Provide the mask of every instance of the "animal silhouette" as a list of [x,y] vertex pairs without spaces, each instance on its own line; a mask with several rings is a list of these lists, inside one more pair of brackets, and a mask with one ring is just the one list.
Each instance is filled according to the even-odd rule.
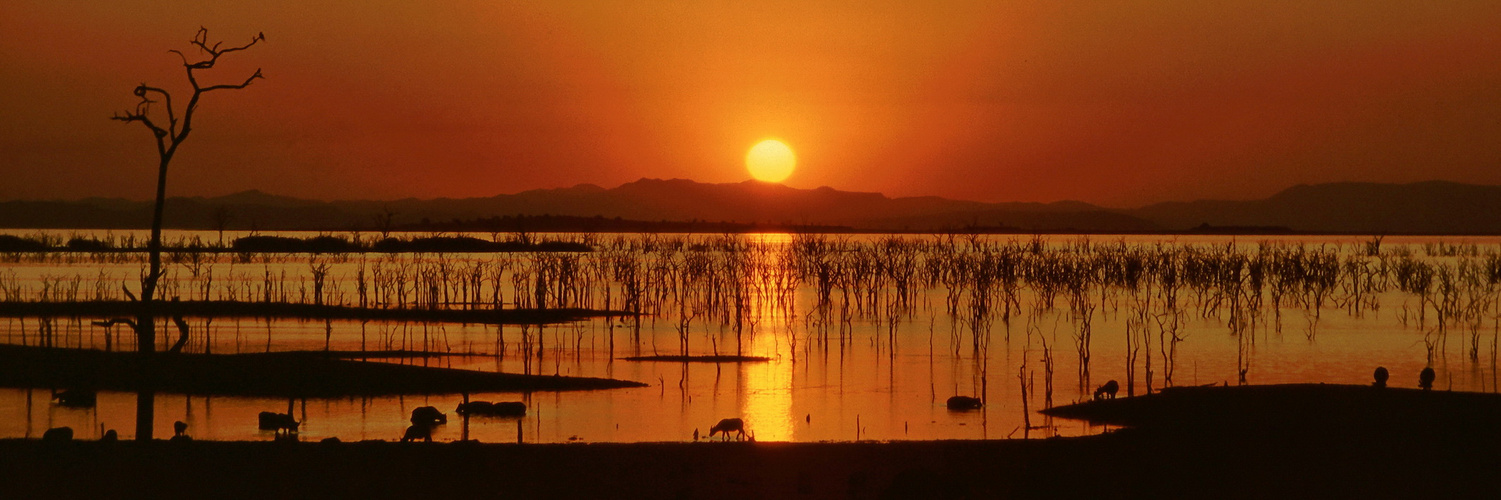
[[295,420],[292,415],[272,412],[260,412],[258,416],[258,428],[261,430],[274,430],[279,437],[285,430],[286,435],[297,434],[301,423]]
[[190,441],[193,439],[185,433],[189,425],[184,422],[178,421],[174,423],[174,436],[169,441]]
[[1436,378],[1436,372],[1430,367],[1423,369],[1420,374],[1419,387],[1426,391],[1431,390],[1433,383]]
[[400,442],[408,442],[420,439],[426,442],[431,442],[431,426],[425,425],[413,424],[407,428]]
[[424,406],[413,410],[409,421],[414,425],[423,425],[428,426],[446,424],[447,420],[446,415],[432,406]]
[[474,401],[467,403],[462,403],[454,411],[460,415],[471,416],[521,417],[526,415],[526,405],[522,402],[503,402],[495,403],[484,401]]
[[118,435],[116,431],[112,429],[105,432],[100,439],[101,442],[118,442]]
[[65,426],[64,427],[52,428],[44,432],[41,439],[45,442],[51,442],[72,441],[74,434],[73,429]]
[[1373,387],[1380,388],[1385,388],[1387,384],[1387,380],[1389,379],[1389,373],[1387,369],[1383,367],[1376,367],[1374,374],[1374,380]]
[[1115,399],[1119,389],[1118,381],[1110,380],[1095,390],[1093,395],[1095,400],[1106,399]]
[[949,410],[961,411],[976,410],[983,407],[983,402],[977,398],[965,396],[954,396],[947,400],[946,405]]
[[744,426],[744,421],[740,418],[723,419],[713,426],[710,430],[709,437],[711,438],[717,433],[723,433],[724,435],[722,439],[727,441],[730,437],[730,432],[736,432],[736,440],[742,440],[746,437]]
[[74,408],[90,408],[96,406],[97,400],[97,396],[96,391],[80,389],[72,389],[59,392],[54,391],[53,398],[59,406]]

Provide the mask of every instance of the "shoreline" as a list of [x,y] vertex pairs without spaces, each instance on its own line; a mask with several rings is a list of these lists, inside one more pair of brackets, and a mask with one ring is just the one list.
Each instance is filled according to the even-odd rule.
[[0,345],[0,387],[58,388],[209,395],[302,398],[412,394],[447,394],[493,392],[529,392],[587,390],[646,387],[644,383],[614,379],[487,372],[350,360],[337,355],[306,351],[245,354],[142,353]]

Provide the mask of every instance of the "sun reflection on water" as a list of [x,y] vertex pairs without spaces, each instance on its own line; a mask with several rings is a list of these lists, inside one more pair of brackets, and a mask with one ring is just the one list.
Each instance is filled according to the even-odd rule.
[[[790,357],[783,355],[790,323],[787,311],[777,306],[773,297],[752,296],[752,316],[754,328],[750,348],[751,355],[771,357],[772,361],[740,365],[745,386],[742,392],[742,405],[749,429],[758,441],[789,441],[794,439],[794,418],[791,411],[793,402],[793,364]],[[778,260],[778,254],[767,252],[752,252],[753,265],[766,272],[772,280],[787,272]],[[761,234],[748,236],[753,244],[775,246],[789,244],[792,238],[791,234]]]

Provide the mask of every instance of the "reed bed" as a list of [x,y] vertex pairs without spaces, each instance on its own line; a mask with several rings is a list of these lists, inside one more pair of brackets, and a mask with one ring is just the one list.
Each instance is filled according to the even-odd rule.
[[[828,235],[641,235],[560,236],[592,250],[587,252],[458,253],[268,253],[194,250],[203,241],[179,241],[159,286],[165,296],[190,301],[268,302],[387,309],[605,309],[640,314],[624,321],[607,321],[609,352],[615,352],[617,327],[627,330],[621,338],[636,354],[741,356],[756,335],[776,335],[794,358],[863,342],[894,356],[903,329],[917,330],[927,318],[932,346],[932,316],[948,316],[948,356],[974,360],[978,392],[985,397],[990,341],[1011,336],[1013,322],[1023,322],[1027,355],[1045,369],[1043,391],[1032,389],[1033,373],[1020,373],[1030,395],[1041,395],[1051,406],[1056,349],[1073,349],[1074,381],[1081,395],[1090,391],[1098,363],[1124,368],[1126,394],[1149,392],[1178,383],[1177,351],[1192,324],[1212,321],[1237,340],[1237,380],[1243,384],[1254,371],[1258,336],[1286,333],[1317,341],[1322,320],[1332,313],[1356,318],[1387,311],[1424,343],[1430,358],[1447,355],[1451,338],[1464,357],[1475,362],[1488,351],[1494,360],[1501,327],[1501,246],[1445,243],[1394,246],[1378,238],[1350,243],[1312,243],[1280,241],[1185,243],[1078,237],[1000,237],[969,235],[836,236]],[[80,302],[118,300],[140,281],[143,256],[102,251],[24,251],[0,253],[11,269],[0,271],[0,301]],[[542,329],[522,327],[516,343],[528,353],[561,355],[586,343],[582,329],[554,329],[550,344]],[[128,236],[37,237],[50,246],[88,247],[77,240],[129,246]],[[640,333],[659,324],[675,334],[676,343],[660,345]],[[1100,352],[1093,348],[1102,334],[1122,340],[1124,352]],[[1047,317],[1055,317],[1052,329],[1042,327]],[[1098,324],[1123,324],[1100,331]]]

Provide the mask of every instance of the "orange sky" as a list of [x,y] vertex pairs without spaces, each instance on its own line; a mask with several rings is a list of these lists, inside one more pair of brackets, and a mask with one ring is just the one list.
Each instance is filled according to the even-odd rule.
[[181,89],[180,67],[167,49],[184,48],[199,24],[233,44],[265,31],[269,41],[220,64],[226,82],[261,66],[268,78],[243,91],[209,95],[171,175],[170,195],[217,195],[248,189],[320,199],[481,196],[586,183],[610,187],[646,176],[732,183],[748,178],[742,163],[746,149],[764,137],[781,137],[800,155],[789,185],[997,201],[1083,200],[1117,207],[1174,199],[1262,197],[1293,184],[1349,180],[1396,182],[1438,179],[1501,185],[1501,2],[1124,0],[1111,2],[887,1],[816,2],[406,1],[107,2],[6,1],[0,15],[0,198],[150,197],[155,155],[145,128],[106,120],[111,113],[134,106],[130,89],[141,81]]

